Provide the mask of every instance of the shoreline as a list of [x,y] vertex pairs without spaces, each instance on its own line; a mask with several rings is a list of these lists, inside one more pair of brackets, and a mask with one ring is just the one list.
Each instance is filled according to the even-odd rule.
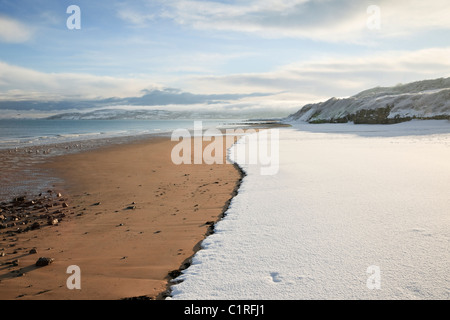
[[[82,290],[78,293],[64,288],[64,281],[68,276],[59,265],[63,261],[68,265],[82,255],[78,250],[71,250],[75,252],[69,257],[67,252],[74,248],[66,243],[73,241],[82,245],[86,253],[89,253],[89,244],[100,239],[103,245],[108,246],[108,241],[127,240],[124,235],[111,237],[103,226],[95,228],[95,224],[107,224],[117,230],[121,224],[131,232],[135,231],[136,224],[130,226],[126,223],[117,223],[115,214],[122,214],[136,213],[150,207],[150,203],[142,204],[147,198],[141,194],[135,197],[137,201],[132,201],[133,197],[126,203],[136,203],[135,209],[127,211],[124,205],[116,206],[116,210],[108,209],[108,201],[112,202],[117,195],[111,189],[106,192],[112,192],[106,200],[97,201],[93,197],[100,198],[101,191],[94,196],[92,190],[83,193],[81,189],[86,188],[89,184],[95,172],[85,173],[77,168],[83,160],[97,161],[112,153],[118,153],[122,155],[122,166],[126,166],[128,160],[126,155],[135,152],[140,148],[147,150],[158,145],[164,145],[165,150],[171,152],[169,147],[175,143],[170,141],[170,137],[152,137],[148,139],[141,139],[127,143],[97,148],[90,150],[48,158],[44,163],[38,164],[38,168],[49,170],[63,180],[56,184],[55,194],[61,192],[64,203],[68,202],[70,212],[56,225],[14,235],[8,238],[4,237],[0,247],[6,247],[12,244],[17,248],[23,250],[15,250],[15,255],[11,253],[10,247],[6,248],[7,255],[0,258],[2,265],[0,271],[0,294],[3,299],[103,299],[102,293],[97,291],[87,295],[81,294]],[[189,239],[184,238],[181,242],[188,240],[190,249],[184,248],[179,252],[174,253],[174,249],[164,250],[172,252],[172,257],[164,259],[173,261],[173,256],[178,257],[178,262],[165,270],[158,269],[159,276],[164,275],[160,280],[149,280],[142,276],[142,272],[138,272],[142,277],[138,279],[132,279],[127,285],[124,280],[123,269],[119,274],[115,287],[120,286],[128,287],[122,295],[108,293],[106,299],[137,299],[142,298],[149,299],[164,298],[170,291],[172,275],[187,267],[195,253],[199,250],[202,241],[213,232],[214,226],[224,215],[232,199],[237,193],[242,177],[242,171],[237,170],[237,165],[203,165],[181,166],[182,171],[193,171],[212,184],[209,188],[216,188],[205,193],[212,198],[221,198],[213,204],[210,199],[201,198],[198,194],[196,201],[197,208],[188,209],[193,212],[204,211],[203,218],[195,217],[185,217],[196,236]],[[55,256],[55,262],[48,267],[36,269],[32,264],[37,256],[24,252],[36,247],[40,253],[46,246],[49,256]],[[112,274],[103,268],[101,277],[95,277],[96,271],[86,271],[86,263],[82,269],[83,278],[93,282],[97,282],[97,289],[102,281],[111,285],[111,279],[107,280]],[[53,277],[58,265],[58,286],[53,285],[53,289],[46,289],[46,275]],[[174,236],[178,236],[183,225],[183,220],[176,224],[172,221],[166,221]],[[128,270],[137,269],[147,269],[138,258],[134,257],[133,266]],[[204,181],[197,181],[190,184],[192,194],[199,188],[206,185]],[[150,242],[154,236],[162,234],[165,230],[156,230],[145,238]],[[96,232],[99,233],[96,238],[85,241],[80,239]],[[170,161],[160,159],[156,166],[160,169]],[[20,257],[20,263],[16,266],[4,263],[17,260],[16,257]],[[132,217],[137,220],[146,220],[148,226],[150,221],[144,215],[140,214],[139,218]],[[180,181],[172,177],[166,183],[175,185]],[[178,211],[183,211],[187,203],[178,203]],[[125,260],[130,262],[131,258],[123,254],[119,261]],[[218,185],[226,180],[225,186],[214,187],[214,183]],[[79,232],[85,226],[88,230],[84,234]],[[113,261],[114,268],[119,268],[118,261]],[[230,146],[225,146],[225,157]],[[139,253],[143,254],[142,250],[131,248]],[[147,292],[152,285],[153,294]],[[133,235],[145,233],[147,231],[141,231]],[[108,254],[105,260],[112,260]],[[167,178],[164,174],[158,178]],[[120,244],[115,244],[116,248],[120,248]],[[39,286],[43,289],[35,292]],[[140,156],[146,155],[141,150]],[[51,230],[58,235],[50,234]],[[91,260],[90,263],[95,265],[95,261]],[[104,237],[109,238],[105,243]],[[202,201],[206,205],[202,208]],[[138,243],[145,243],[144,239]],[[166,238],[165,242],[172,241]],[[100,202],[99,206],[93,205]],[[12,282],[17,282],[17,287]],[[121,181],[122,177],[115,181]],[[170,206],[170,202],[164,206]],[[127,215],[126,220],[131,219]],[[174,247],[180,247],[179,243]],[[92,259],[96,254],[92,253]],[[152,210],[158,209],[153,206]],[[133,242],[127,244],[132,246]],[[2,229],[3,234],[7,233]],[[225,188],[229,191],[221,190]]]
[[[0,202],[5,201],[9,201],[16,197],[27,195],[32,196],[48,189],[52,189],[55,183],[60,183],[58,177],[52,176],[50,172],[39,166],[55,157],[96,150],[106,147],[131,144],[140,142],[155,138],[171,138],[171,132],[148,133],[126,136],[120,136],[62,142],[0,149],[0,163],[2,163],[2,174],[0,177],[0,185],[4,186],[0,192]],[[227,123],[224,128],[218,129],[224,133],[229,129],[268,129],[276,127],[285,127],[290,125],[277,120],[259,120],[251,121],[249,120],[245,122]],[[190,129],[189,132],[193,133],[193,129]],[[208,129],[204,128],[203,132]]]
[[[230,197],[223,206],[221,214],[217,217],[219,218],[213,222],[208,224],[208,228],[205,234],[203,239],[196,244],[193,249],[193,254],[184,261],[183,262],[178,269],[171,271],[168,276],[167,287],[166,291],[162,292],[157,296],[156,296],[155,300],[164,300],[169,297],[171,297],[172,290],[172,286],[179,284],[183,280],[177,281],[173,281],[177,278],[182,274],[182,271],[188,269],[192,264],[192,260],[197,253],[202,250],[201,246],[204,240],[215,232],[215,228],[216,224],[226,217],[227,212],[234,197],[236,197],[238,193],[240,187],[246,174],[242,168],[236,163],[232,164],[235,169],[239,174],[239,178],[235,185]],[[125,300],[138,300],[144,297],[132,297]]]

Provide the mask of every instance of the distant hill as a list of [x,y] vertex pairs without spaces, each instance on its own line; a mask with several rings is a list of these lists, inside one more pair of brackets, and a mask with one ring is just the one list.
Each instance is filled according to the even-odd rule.
[[306,105],[297,112],[289,116],[286,120],[295,121],[303,121],[311,123],[338,123],[353,122],[356,124],[386,124],[397,123],[407,121],[414,119],[450,119],[450,78],[439,78],[441,79],[419,81],[407,84],[398,85],[393,87],[378,87],[361,92],[351,97],[342,99],[332,98],[324,102]]
[[[241,111],[237,112],[186,111],[149,110],[136,110],[114,109],[102,109],[88,112],[63,113],[46,118],[52,120],[166,120],[189,119],[249,119],[257,117],[255,113],[246,113]],[[276,117],[276,114],[268,111],[256,114],[259,116],[270,118]]]

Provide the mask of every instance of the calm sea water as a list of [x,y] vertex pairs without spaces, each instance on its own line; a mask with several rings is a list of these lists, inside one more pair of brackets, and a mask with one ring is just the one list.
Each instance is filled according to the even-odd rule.
[[[0,120],[0,149],[7,149],[19,147],[25,147],[48,144],[53,144],[63,142],[78,141],[113,137],[128,136],[134,136],[148,134],[168,133],[180,128],[187,129],[192,129],[194,126],[194,120]],[[236,120],[206,120],[202,122],[204,128],[225,126],[229,123],[236,123]]]

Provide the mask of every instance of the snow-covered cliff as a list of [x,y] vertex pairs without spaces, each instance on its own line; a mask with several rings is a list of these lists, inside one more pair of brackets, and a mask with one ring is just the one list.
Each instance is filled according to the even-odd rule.
[[352,121],[356,123],[394,123],[406,121],[413,119],[450,119],[450,78],[420,81],[392,87],[378,87],[364,91],[351,97],[342,99],[332,98],[327,101],[319,103],[306,105],[297,112],[289,116],[287,120],[294,121],[304,121],[312,123],[331,122],[347,122]]

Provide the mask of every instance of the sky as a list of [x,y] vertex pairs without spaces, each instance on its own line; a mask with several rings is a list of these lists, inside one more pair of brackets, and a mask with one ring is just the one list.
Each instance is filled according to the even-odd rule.
[[[257,113],[269,110],[281,116],[295,112],[305,104],[327,100],[331,97],[347,97],[369,88],[450,76],[450,3],[446,0],[361,0],[132,0],[89,1],[85,0],[0,0],[0,111],[5,115],[20,112],[51,114],[63,111],[88,110],[90,106],[115,107],[184,110],[188,109],[250,111]],[[73,4],[80,9],[79,20],[72,12],[67,10]],[[79,21],[79,30],[67,27]]]

